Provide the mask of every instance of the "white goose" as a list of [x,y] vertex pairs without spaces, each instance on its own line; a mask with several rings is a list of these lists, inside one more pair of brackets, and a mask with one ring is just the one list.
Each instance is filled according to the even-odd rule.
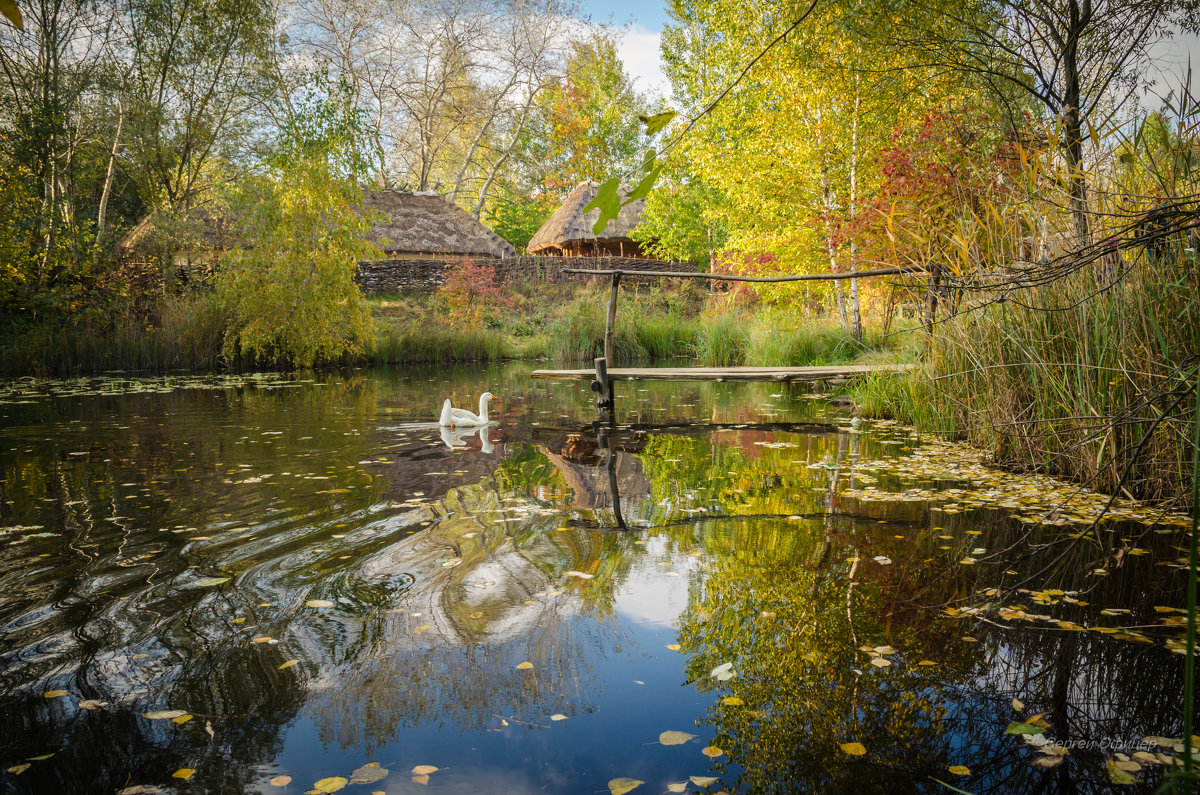
[[488,403],[494,398],[490,392],[485,392],[479,397],[479,413],[476,414],[464,409],[453,408],[449,399],[445,399],[439,421],[441,426],[456,427],[482,426],[489,424]]

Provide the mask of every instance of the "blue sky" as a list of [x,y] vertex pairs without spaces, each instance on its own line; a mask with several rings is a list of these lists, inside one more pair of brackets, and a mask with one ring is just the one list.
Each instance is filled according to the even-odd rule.
[[593,21],[604,22],[611,16],[615,24],[622,25],[632,21],[649,31],[660,32],[667,21],[665,5],[661,0],[583,0],[581,6],[583,11],[591,16]]

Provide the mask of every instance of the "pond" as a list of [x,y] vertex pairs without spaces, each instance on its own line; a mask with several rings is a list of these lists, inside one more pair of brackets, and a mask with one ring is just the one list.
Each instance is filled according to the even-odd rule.
[[[884,422],[862,423],[798,385],[673,383],[619,385],[616,427],[600,425],[586,383],[532,381],[524,364],[491,367],[348,371],[291,378],[278,375],[12,382],[0,389],[0,791],[7,792],[541,792],[946,792],[1068,792],[1152,790],[1181,750],[1185,518],[1125,504],[1094,528],[1090,521],[1103,499],[1045,478],[1010,475],[980,465],[978,454]],[[434,423],[444,397],[470,407],[485,388],[498,396],[486,431],[441,432]]]

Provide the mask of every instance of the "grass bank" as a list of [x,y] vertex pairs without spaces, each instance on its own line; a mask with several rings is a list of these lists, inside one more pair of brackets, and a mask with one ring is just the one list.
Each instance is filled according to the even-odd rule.
[[[367,300],[376,322],[371,338],[363,342],[361,352],[327,364],[346,365],[487,361],[517,358],[542,361],[551,366],[584,366],[603,353],[608,286],[567,285],[534,282],[509,286],[490,303],[450,301],[440,294],[381,296]],[[830,317],[809,317],[766,307],[729,309],[723,300],[690,283],[681,286],[629,285],[621,289],[615,339],[617,366],[647,365],[658,361],[688,361],[707,366],[799,366],[913,358],[905,335],[886,337],[870,329],[864,342],[857,342]],[[267,360],[224,360],[221,346],[230,321],[211,293],[201,292],[162,300],[142,315],[118,314],[99,320],[26,328],[0,342],[0,374],[51,376],[116,370],[142,372],[280,369],[284,363]]]

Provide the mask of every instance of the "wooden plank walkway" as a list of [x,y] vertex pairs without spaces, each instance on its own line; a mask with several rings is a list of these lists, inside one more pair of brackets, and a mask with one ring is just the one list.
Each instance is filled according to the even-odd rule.
[[[786,368],[766,367],[689,367],[613,368],[606,370],[611,380],[637,381],[654,380],[666,381],[775,382],[823,381],[881,372],[907,372],[915,366],[907,363],[890,365],[846,365]],[[530,377],[546,379],[592,380],[596,378],[595,368],[572,370],[534,370]]]

